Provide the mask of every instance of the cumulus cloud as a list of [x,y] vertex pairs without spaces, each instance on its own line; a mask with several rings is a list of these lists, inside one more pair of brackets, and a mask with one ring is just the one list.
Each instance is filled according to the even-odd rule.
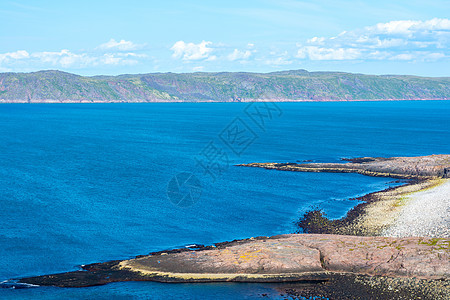
[[139,59],[146,58],[147,54],[141,54],[130,52],[122,52],[102,53],[104,54],[81,52],[83,53],[74,53],[67,49],[65,49],[58,51],[50,51],[27,53],[29,52],[23,50],[1,54],[0,55],[0,67],[4,70],[9,70],[13,67],[24,63],[28,66],[35,66],[39,68],[57,67],[66,68],[74,68],[78,69],[90,67],[94,67],[104,65],[132,65],[137,64]]
[[132,59],[126,58],[130,56],[136,56],[129,53],[128,54],[116,53],[108,53],[98,56],[93,56],[86,53],[77,54],[73,53],[66,49],[56,52],[40,52],[31,54],[31,57],[37,58],[44,63],[48,63],[54,66],[60,66],[65,68],[72,67],[82,68],[90,66],[106,65],[133,64],[138,62]]
[[204,67],[202,66],[197,66],[193,68],[193,71],[196,72],[200,72],[204,70]]
[[435,19],[420,21],[407,20],[382,23],[351,31],[345,31],[334,37],[314,37],[307,40],[305,44],[298,44],[297,58],[313,60],[338,60],[381,59],[410,61],[417,60],[436,60],[449,57],[450,35],[450,19]]
[[273,51],[271,52],[270,53],[270,57],[264,60],[264,63],[268,65],[276,67],[285,65],[289,65],[293,63],[288,52],[287,51],[280,53],[278,53],[274,51]]
[[76,54],[66,49],[64,49],[58,52],[39,52],[33,53],[29,56],[37,61],[48,65],[65,67],[72,67],[74,66],[85,67],[92,64],[95,60],[95,58],[88,55],[86,53]]
[[351,48],[326,48],[314,46],[307,46],[299,49],[297,55],[298,58],[308,58],[312,60],[352,60],[357,59],[361,56],[361,52],[359,49]]
[[132,43],[134,42],[123,40],[117,41],[113,38],[108,41],[109,42],[104,43],[97,47],[97,49],[103,50],[107,50],[112,51],[110,50],[127,51],[137,50],[141,48],[142,48],[143,45]]
[[182,59],[186,61],[195,60],[202,60],[204,59],[215,60],[217,57],[211,55],[213,48],[207,47],[213,44],[209,41],[203,41],[198,44],[190,43],[186,43],[183,41],[178,41],[170,48],[173,52],[173,57],[178,59]]
[[441,19],[435,18],[430,20],[424,21],[414,21],[410,20],[402,21],[393,21],[386,23],[380,23],[374,26],[366,27],[366,30],[370,31],[377,34],[395,34],[406,35],[411,36],[419,32],[428,31],[446,31],[450,30],[450,19]]
[[5,62],[12,60],[17,60],[24,59],[29,57],[29,53],[27,51],[23,50],[17,50],[19,51],[4,53],[5,54],[0,54],[0,63]]
[[28,52],[24,50],[19,50],[14,52],[0,53],[0,70],[3,71],[27,69],[38,69],[54,67],[59,68],[65,68],[80,69],[94,67],[113,65],[134,65],[147,58],[147,54],[134,51],[143,47],[145,45],[136,44],[130,41],[123,40],[117,41],[113,39],[89,51],[72,51],[67,49],[63,49],[59,51],[54,51]]
[[241,51],[237,49],[233,49],[235,50],[227,56],[227,59],[231,61],[240,60],[245,60],[249,58],[252,54],[253,53],[249,50]]

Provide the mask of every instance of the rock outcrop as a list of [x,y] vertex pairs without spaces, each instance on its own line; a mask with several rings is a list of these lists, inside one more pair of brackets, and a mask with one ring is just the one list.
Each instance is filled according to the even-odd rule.
[[357,173],[370,176],[389,177],[395,178],[410,179],[448,178],[450,178],[450,155],[429,155],[431,156],[411,157],[395,157],[389,158],[371,157],[367,157],[351,159],[343,159],[350,162],[344,163],[309,163],[305,164],[289,163],[256,163],[242,164],[237,166],[256,167],[286,171],[317,172]]
[[394,277],[413,277],[425,279],[447,279],[450,275],[449,239],[368,237],[311,234],[292,234],[268,238],[264,237],[231,242],[199,250],[185,250],[166,252],[160,252],[130,260],[112,262],[85,266],[83,271],[35,277],[22,279],[21,283],[72,287],[94,285],[117,281],[140,280],[168,282],[215,282],[226,281],[249,282],[324,281],[332,274],[347,273]]
[[[449,179],[450,155],[433,155],[421,157],[366,158],[349,159],[347,163],[330,164],[326,163],[297,164],[255,163],[244,166],[290,171],[327,172],[353,172],[373,176],[383,176],[416,179],[410,184],[367,195],[360,199],[365,202],[358,205],[342,220],[325,220],[321,215],[304,221],[310,229],[315,227],[319,232],[339,234],[293,234],[270,237],[261,237],[222,243],[194,249],[186,248],[158,252],[128,260],[100,263],[84,266],[78,271],[19,279],[19,284],[31,284],[48,286],[81,287],[124,281],[193,282],[290,282],[295,285],[301,283],[290,293],[302,297],[324,295],[331,298],[346,295],[353,299],[389,299],[413,296],[444,300],[450,291],[450,238],[359,236],[352,235],[375,235],[392,222],[404,202],[403,195],[436,186]],[[310,295],[304,283],[316,286]],[[359,287],[367,293],[361,296]]]

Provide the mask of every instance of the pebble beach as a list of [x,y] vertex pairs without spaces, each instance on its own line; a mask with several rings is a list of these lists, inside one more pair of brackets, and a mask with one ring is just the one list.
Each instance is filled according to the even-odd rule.
[[450,236],[450,179],[446,179],[440,184],[434,187],[427,189],[405,196],[403,208],[396,219],[390,227],[384,230],[383,236],[399,237],[422,236],[440,238],[446,238]]

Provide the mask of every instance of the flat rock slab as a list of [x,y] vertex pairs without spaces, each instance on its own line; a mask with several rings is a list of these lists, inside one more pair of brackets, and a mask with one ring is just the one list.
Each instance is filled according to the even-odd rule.
[[84,271],[78,271],[20,279],[21,283],[70,287],[88,286],[120,281],[198,282],[238,281],[249,282],[323,281],[333,274],[346,273],[395,277],[412,277],[426,279],[448,279],[450,273],[449,252],[450,239],[426,238],[415,238],[366,237],[312,234],[293,234],[267,238],[263,237],[222,244],[216,247],[209,247],[202,250],[187,250],[160,252],[130,260],[94,264],[83,267]]
[[293,235],[288,239],[292,239],[303,245],[313,248],[318,249],[321,253],[323,268],[328,271],[337,272],[348,272],[360,274],[376,275],[396,277],[414,277],[426,279],[448,278],[450,274],[449,251],[450,239],[426,238],[418,237],[400,238],[378,237],[366,237],[331,235]]
[[252,241],[221,249],[216,249],[200,251],[183,252],[167,255],[150,256],[122,262],[120,266],[129,267],[133,270],[139,269],[142,273],[156,272],[186,273],[237,274],[263,274],[296,273],[313,272],[324,271],[320,261],[320,251],[316,249],[309,247],[288,238],[280,238],[275,240],[264,240]]
[[450,274],[449,253],[449,247],[450,239],[366,237],[331,235],[301,234],[281,236],[277,239],[249,241],[247,243],[219,249],[178,253],[167,255],[149,256],[121,262],[120,266],[125,269],[136,271],[149,275],[154,274],[184,273],[195,274],[287,274],[313,272],[348,272],[362,274],[401,277],[414,277],[430,279],[445,278]]
[[290,163],[256,163],[242,164],[238,166],[256,167],[288,171],[317,172],[329,172],[358,173],[370,176],[379,176],[410,179],[425,179],[434,177],[443,178],[450,178],[450,155],[435,155],[416,157],[393,157],[389,158],[373,157],[366,157],[351,159],[344,159],[348,163],[308,163],[304,164]]

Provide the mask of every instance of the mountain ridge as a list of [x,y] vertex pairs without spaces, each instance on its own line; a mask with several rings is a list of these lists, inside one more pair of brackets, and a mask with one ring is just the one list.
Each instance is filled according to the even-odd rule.
[[45,102],[114,102],[235,102],[258,101],[329,101],[384,100],[450,100],[450,77],[422,77],[410,75],[370,75],[340,72],[311,72],[301,69],[266,73],[236,72],[155,73],[135,74],[83,76],[57,70],[46,70],[28,73],[0,73],[0,102],[30,102],[34,103]]

